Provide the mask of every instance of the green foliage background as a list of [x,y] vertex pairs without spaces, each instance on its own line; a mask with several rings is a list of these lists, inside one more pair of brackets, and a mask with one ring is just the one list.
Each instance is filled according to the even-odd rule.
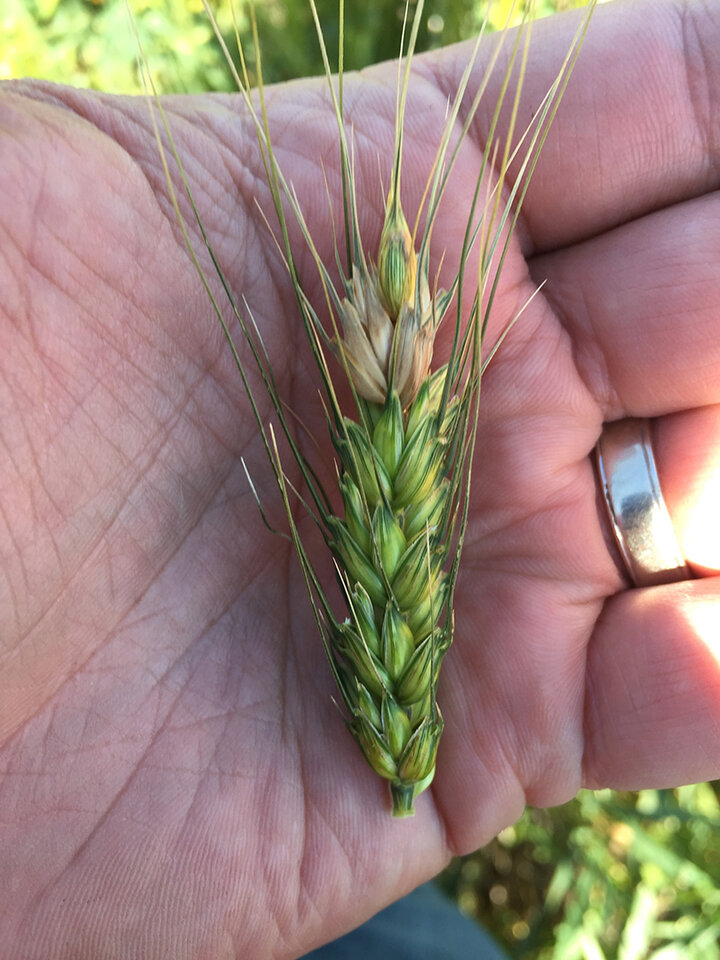
[[[532,810],[485,849],[453,863],[440,882],[465,911],[481,919],[516,957],[538,960],[720,960],[720,790],[717,784],[701,784],[673,790],[626,794],[584,791],[568,805],[552,810]],[[118,93],[142,92],[136,64],[136,45],[123,0],[3,0],[0,9],[0,77],[31,76]],[[199,0],[130,0],[155,83],[163,93],[232,89],[232,81]],[[322,72],[306,0],[257,0],[267,80],[279,80]],[[403,4],[398,0],[348,0],[346,15],[346,66],[351,69],[395,56]],[[470,36],[487,13],[487,0],[434,0],[419,42],[425,50]],[[337,0],[317,0],[330,44],[337,33]],[[216,16],[232,47],[233,22],[229,0],[209,0]],[[537,16],[584,4],[586,0],[536,0]],[[492,26],[503,25],[512,0],[496,0],[491,15]],[[240,31],[247,36],[248,22],[242,10],[237,14]]]
[[[0,78],[29,76],[117,93],[143,92],[136,65],[137,51],[124,0],[2,0],[0,7]],[[202,0],[129,0],[155,82],[161,92],[232,91],[234,83],[203,9]],[[267,82],[323,72],[307,0],[255,0],[263,43],[263,68]],[[402,0],[350,0],[346,5],[346,68],[354,69],[395,56],[404,7]],[[479,27],[488,12],[492,27],[504,26],[514,0],[434,0],[419,39],[420,49],[429,49],[468,37]],[[337,60],[337,0],[316,0],[332,57]],[[208,0],[231,50],[235,45],[231,0]],[[534,0],[535,13],[539,16],[586,4],[587,0]],[[249,24],[242,0],[235,0],[236,14],[241,35],[249,41]],[[531,0],[515,0],[517,20]]]

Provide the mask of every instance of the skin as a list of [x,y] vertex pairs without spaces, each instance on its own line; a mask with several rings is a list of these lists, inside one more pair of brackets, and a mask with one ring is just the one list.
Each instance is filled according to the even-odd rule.
[[[475,849],[519,816],[525,804],[563,803],[582,786],[636,789],[704,780],[719,776],[720,678],[717,617],[720,522],[714,512],[720,422],[719,197],[720,17],[711,4],[649,1],[599,7],[574,77],[538,167],[499,292],[491,338],[542,279],[548,283],[507,338],[485,377],[470,523],[458,596],[456,639],[442,672],[441,702],[446,725],[435,783],[408,822],[389,819],[386,789],[361,760],[331,700],[332,683],[290,548],[260,521],[239,459],[243,456],[273,521],[281,516],[238,375],[184,247],[169,201],[145,102],[26,82],[5,85],[0,94],[1,549],[0,790],[0,954],[25,960],[113,958],[291,958],[332,939],[439,871],[453,854]],[[253,198],[269,211],[251,128],[237,98],[180,97],[169,101],[170,121],[205,225],[232,287],[251,304],[284,392],[328,451],[288,279]],[[589,456],[605,420],[652,416],[658,468],[681,546],[702,579],[631,591],[608,545]],[[270,109],[279,163],[295,185],[319,244],[329,233],[319,157],[336,192],[333,122],[320,86],[310,81],[271,91]],[[348,82],[348,113],[355,130],[363,226],[371,250],[382,226],[377,157],[387,171],[391,156],[395,69],[382,66]],[[406,211],[414,211],[433,155],[426,138],[470,52],[464,45],[417,60],[409,105],[403,189]],[[451,267],[488,120],[482,109],[464,147],[434,242]],[[526,117],[557,68],[576,22],[571,16],[545,23],[530,59]],[[301,271],[312,288],[312,265],[301,257]]]

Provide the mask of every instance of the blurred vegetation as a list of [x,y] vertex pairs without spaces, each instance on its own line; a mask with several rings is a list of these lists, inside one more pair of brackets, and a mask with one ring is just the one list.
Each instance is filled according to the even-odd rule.
[[[531,810],[486,848],[453,863],[439,880],[464,911],[480,919],[516,957],[537,960],[720,960],[720,790],[717,785],[701,784],[670,791],[646,791],[636,794],[582,791],[570,804],[551,810]],[[141,90],[136,64],[136,44],[122,0],[2,0],[0,15],[3,43],[0,52],[0,77],[31,76],[113,92],[137,93]],[[233,82],[199,0],[130,0],[142,43],[157,85],[164,93],[231,89]],[[266,78],[278,80],[322,72],[313,28],[305,1],[257,0]],[[352,69],[395,56],[403,5],[401,0],[349,0],[346,13],[346,67]],[[433,0],[419,43],[424,50],[464,38],[477,29],[487,12],[487,0]],[[337,58],[337,0],[317,0],[332,54]],[[235,44],[230,0],[209,0],[230,48]],[[536,0],[537,16],[584,4],[586,0]],[[511,1],[495,0],[490,25],[503,26]],[[249,25],[241,6],[237,15],[240,34],[247,42]]]
[[[118,93],[143,92],[136,65],[137,49],[123,0],[2,0],[0,7],[0,78],[29,76]],[[233,90],[233,79],[203,9],[202,0],[129,0],[153,77],[161,93]],[[267,81],[279,81],[323,72],[313,23],[306,0],[256,0],[263,52],[263,69]],[[346,67],[353,70],[396,55],[404,4],[401,0],[350,0],[345,4]],[[488,14],[491,27],[502,27],[506,21],[514,0],[431,0],[419,40],[420,50],[437,47],[473,35]],[[316,0],[332,60],[337,63],[338,0]],[[236,48],[231,0],[208,0],[230,49]],[[539,16],[586,4],[587,0],[534,0],[535,13]],[[236,0],[236,18],[246,51],[252,48],[245,2]],[[516,20],[531,0],[516,0]]]
[[701,784],[670,791],[644,791],[638,794],[582,791],[576,799],[560,808],[527,811],[521,820],[480,852],[455,861],[440,879],[442,885],[458,902],[463,911],[480,919],[519,960],[720,960],[720,786]]

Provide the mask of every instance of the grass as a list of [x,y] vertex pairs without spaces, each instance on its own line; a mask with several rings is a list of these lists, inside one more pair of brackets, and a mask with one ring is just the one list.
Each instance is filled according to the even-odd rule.
[[570,804],[547,810],[528,809],[519,822],[506,830],[485,849],[454,862],[440,879],[443,888],[455,898],[463,911],[481,920],[516,957],[548,960],[717,960],[720,955],[720,785],[700,784],[669,790],[628,793],[582,791]]

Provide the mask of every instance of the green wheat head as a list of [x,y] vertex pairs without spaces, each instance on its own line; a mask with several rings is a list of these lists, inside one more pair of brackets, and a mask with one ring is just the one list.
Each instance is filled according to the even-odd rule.
[[[342,513],[332,512],[337,498],[324,488],[295,438],[295,422],[277,388],[260,333],[250,313],[230,289],[213,256],[213,262],[274,411],[272,424],[264,422],[248,375],[185,230],[164,153],[168,185],[190,251],[235,357],[278,487],[320,635],[338,690],[347,726],[373,770],[389,782],[394,816],[412,815],[415,797],[432,782],[443,721],[436,697],[440,667],[453,638],[453,601],[466,527],[482,374],[493,353],[483,354],[483,340],[503,264],[535,164],[572,69],[594,2],[561,68],[527,128],[518,132],[517,119],[531,28],[494,34],[494,45],[477,91],[470,97],[467,85],[479,51],[479,36],[444,121],[438,149],[420,209],[412,210],[415,227],[410,230],[401,201],[404,115],[413,54],[425,4],[420,0],[409,23],[407,10],[398,63],[394,156],[385,199],[385,217],[378,251],[366,251],[361,237],[351,148],[343,117],[343,53],[334,78],[314,2],[310,0],[337,128],[342,175],[344,232],[331,265],[323,262],[303,215],[302,206],[275,159],[265,104],[260,46],[251,2],[258,105],[251,96],[244,52],[238,36],[241,68],[236,82],[253,123],[278,226],[277,241],[295,290],[298,314],[314,357],[336,461]],[[457,272],[447,290],[440,290],[430,267],[432,231],[460,146],[470,127],[503,47],[510,48],[469,210]],[[314,519],[333,558],[346,603],[343,611],[334,610],[294,521],[298,502]],[[317,267],[325,303],[313,303],[299,277],[285,209],[294,218]],[[448,363],[432,370],[434,336],[443,322],[453,328]],[[280,432],[303,480],[303,497],[288,479],[275,437]],[[158,97],[154,98],[192,205],[192,197]],[[349,385],[352,403],[344,410],[333,380],[339,376]],[[502,108],[510,108],[503,139],[496,137]],[[212,247],[193,204],[198,226],[212,257]],[[343,0],[339,0],[341,52],[343,45]],[[518,316],[506,318],[506,333]]]

